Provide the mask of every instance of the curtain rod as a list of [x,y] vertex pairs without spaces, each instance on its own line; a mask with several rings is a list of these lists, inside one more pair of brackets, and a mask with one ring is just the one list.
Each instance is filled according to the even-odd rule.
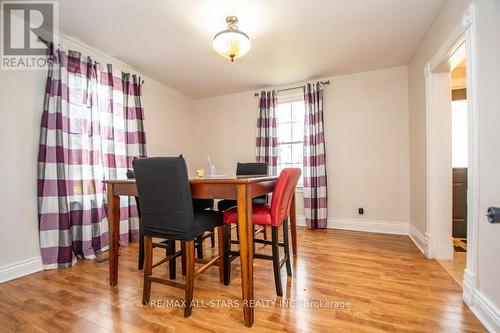
[[43,42],[41,43],[45,44],[48,48],[50,44],[50,42],[39,36],[38,37],[38,41]]
[[[277,92],[279,92],[291,90],[302,88],[306,85],[300,85],[302,86],[290,87],[291,88],[278,89]],[[328,81],[322,81],[321,83],[325,85],[329,85],[330,84],[330,80],[326,80]],[[255,92],[254,96],[260,96],[260,93]]]
[[[41,37],[39,35],[38,37],[38,41],[39,41],[43,43],[48,47],[50,47],[50,42],[49,42]],[[144,79],[142,79],[141,82],[141,84],[144,84],[145,83]]]

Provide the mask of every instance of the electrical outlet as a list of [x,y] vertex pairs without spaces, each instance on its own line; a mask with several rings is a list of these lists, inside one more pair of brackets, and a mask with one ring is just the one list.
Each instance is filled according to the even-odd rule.
[[363,215],[364,213],[364,208],[363,207],[359,207],[358,210],[358,214]]

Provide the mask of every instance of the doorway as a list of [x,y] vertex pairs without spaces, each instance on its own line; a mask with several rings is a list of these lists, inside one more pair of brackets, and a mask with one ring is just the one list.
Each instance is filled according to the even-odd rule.
[[466,64],[464,44],[449,58],[454,60],[451,70],[451,124],[452,184],[452,219],[450,222],[452,225],[453,251],[451,260],[439,260],[440,263],[456,282],[462,285],[463,277],[466,266],[467,238],[467,192],[468,184],[467,180],[468,172],[468,132],[467,109],[467,95]]
[[473,306],[473,297],[478,287],[477,275],[478,267],[477,262],[479,207],[478,184],[479,156],[478,108],[477,61],[475,11],[475,5],[471,4],[438,50],[425,66],[426,102],[426,147],[427,177],[426,181],[427,197],[427,230],[424,240],[424,252],[428,258],[451,261],[454,257],[453,239],[452,235],[453,203],[452,132],[451,105],[452,101],[451,84],[451,71],[465,59],[466,86],[467,139],[468,147],[467,155],[466,204],[466,248],[465,269],[462,280],[463,298],[468,306]]

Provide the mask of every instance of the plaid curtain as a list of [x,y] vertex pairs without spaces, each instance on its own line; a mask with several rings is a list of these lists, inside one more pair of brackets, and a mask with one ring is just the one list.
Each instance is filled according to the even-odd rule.
[[326,228],[327,224],[327,185],[326,162],[324,135],[323,106],[323,85],[319,82],[315,84],[306,84],[304,90],[305,112],[304,145],[304,159],[303,166],[304,180],[303,189],[305,216],[307,224],[309,229]]
[[[38,201],[40,242],[43,265],[45,269],[70,267],[79,258],[91,259],[108,248],[108,231],[105,188],[102,183],[102,179],[124,178],[134,156],[146,156],[145,135],[143,125],[143,110],[140,103],[141,91],[141,81],[136,76],[114,72],[111,65],[104,66],[77,52],[58,49],[50,52],[52,61],[49,66],[41,126],[38,162]],[[123,197],[121,201],[121,212],[120,237],[121,245],[127,245],[129,241],[138,237],[138,221],[134,198]]]
[[276,91],[267,91],[269,92],[262,91],[260,96],[259,107],[259,114],[257,119],[256,142],[256,162],[262,162],[267,163],[271,175],[277,175],[278,146],[277,123],[276,113],[277,101],[277,96]]

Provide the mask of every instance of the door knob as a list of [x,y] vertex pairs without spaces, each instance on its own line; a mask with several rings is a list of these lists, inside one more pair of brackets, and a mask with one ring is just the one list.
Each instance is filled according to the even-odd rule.
[[500,223],[500,208],[498,207],[489,207],[486,214],[487,218],[490,223]]

